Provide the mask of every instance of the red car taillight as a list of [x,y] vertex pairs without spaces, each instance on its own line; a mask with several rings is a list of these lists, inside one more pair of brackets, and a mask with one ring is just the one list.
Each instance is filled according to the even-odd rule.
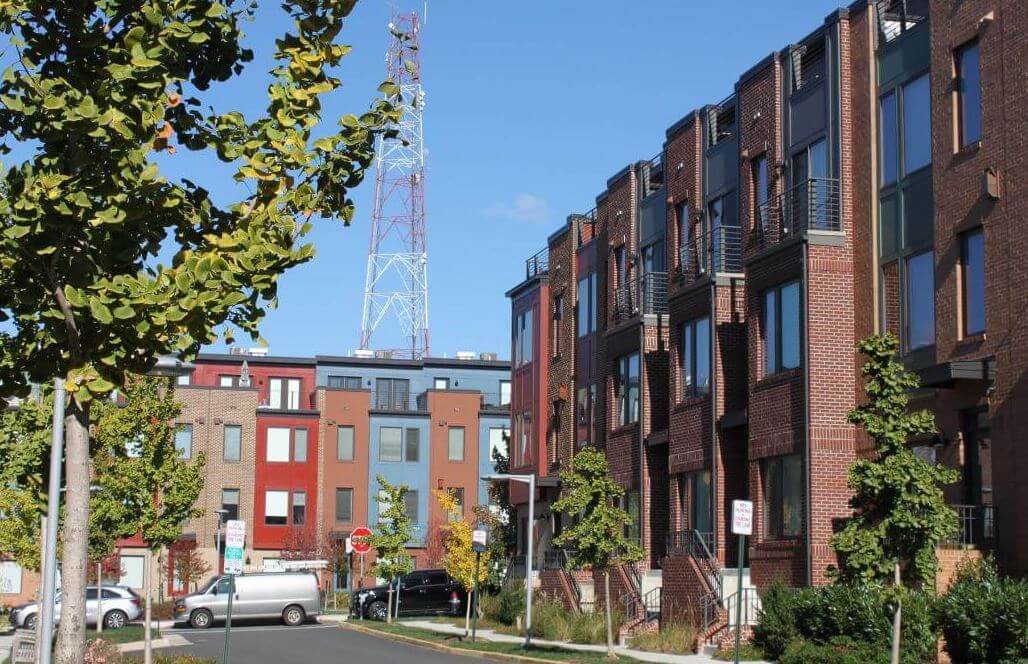
[[135,607],[139,608],[141,607],[141,603],[140,598],[136,597],[130,598],[132,603]]

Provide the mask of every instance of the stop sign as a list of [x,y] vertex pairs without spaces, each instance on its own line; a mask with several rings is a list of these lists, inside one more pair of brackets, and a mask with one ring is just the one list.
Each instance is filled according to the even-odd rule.
[[371,548],[370,538],[373,534],[367,527],[361,526],[353,530],[350,535],[351,542],[353,550],[358,553],[367,553]]

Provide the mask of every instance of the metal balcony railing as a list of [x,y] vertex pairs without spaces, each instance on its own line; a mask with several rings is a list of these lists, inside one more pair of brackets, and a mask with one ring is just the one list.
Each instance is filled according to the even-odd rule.
[[724,602],[728,626],[733,627],[738,624],[738,605],[741,601],[742,606],[741,625],[754,625],[757,621],[761,607],[760,598],[755,587],[745,587],[726,598]]
[[985,548],[992,548],[995,543],[995,511],[993,505],[949,505],[956,512],[958,523],[957,527],[953,534],[939,543],[946,548],[966,548],[970,547]]
[[615,292],[614,314],[616,321],[623,321],[639,315],[668,314],[667,285],[667,272],[651,272],[645,274],[639,279],[626,282],[616,287]]
[[533,255],[526,260],[526,279],[530,279],[536,276],[547,273],[549,268],[548,261],[548,248],[544,248]]
[[883,44],[892,41],[928,18],[929,12],[929,0],[875,0],[874,4],[879,36],[879,41]]
[[740,226],[718,226],[711,231],[689,239],[681,254],[682,273],[686,283],[691,283],[709,274],[732,273],[742,272],[742,235]]
[[382,411],[405,412],[410,412],[422,410],[427,410],[427,405],[423,402],[424,395],[417,396],[406,394],[401,395],[395,394],[374,394],[374,409]]
[[759,206],[757,224],[759,238],[764,247],[771,246],[811,230],[826,231],[838,231],[842,230],[840,208],[840,188],[838,179],[826,178],[811,178],[776,196]]
[[577,246],[581,246],[592,240],[596,234],[596,230],[597,212],[595,207],[591,210],[583,214],[572,215],[572,219],[576,227]]

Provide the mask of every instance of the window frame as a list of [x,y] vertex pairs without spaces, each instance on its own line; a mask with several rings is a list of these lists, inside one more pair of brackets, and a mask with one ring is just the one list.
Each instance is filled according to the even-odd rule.
[[[335,492],[334,517],[335,523],[353,523],[354,489],[351,487],[336,487]],[[348,495],[348,510],[347,519],[340,518],[340,512],[339,508],[341,495]]]
[[[507,379],[499,379],[499,405],[509,405],[511,401],[512,391],[511,380]],[[504,394],[506,391],[506,401],[504,401]]]
[[[617,358],[615,374],[615,396],[617,404],[617,427],[622,427],[638,423],[640,418],[641,392],[641,355],[636,351]],[[635,374],[633,378],[633,367]]]
[[[308,463],[310,460],[310,433],[308,427],[296,426],[276,426],[272,425],[265,428],[264,436],[265,440],[265,462],[273,464],[288,463]],[[269,456],[271,451],[270,438],[270,432],[274,430],[278,431],[283,430],[288,431],[287,450],[288,459],[270,459]],[[303,460],[297,459],[297,431],[303,431],[305,439],[304,447],[305,453]]]
[[763,208],[771,198],[771,184],[767,152],[766,151],[752,158],[750,167],[753,217],[751,228],[764,230],[768,227]]
[[[228,463],[237,463],[241,462],[242,448],[242,425],[234,423],[227,423],[223,425],[223,462]],[[229,430],[234,430],[238,432],[236,454],[234,458],[230,457],[228,453],[228,434]]]
[[[981,42],[976,36],[953,50],[954,79],[953,83],[954,97],[955,143],[956,151],[967,149],[981,142],[983,123],[983,102],[981,74]],[[973,51],[975,55],[976,70],[975,72],[977,111],[976,135],[969,141],[967,129],[968,109],[967,80],[965,69],[964,55]]]
[[348,375],[328,375],[326,382],[326,387],[333,389],[362,389],[362,380],[360,376]]
[[[263,518],[264,526],[288,526],[291,512],[291,491],[287,489],[279,489],[265,488],[264,493]],[[276,515],[272,516],[269,512],[269,496],[272,494],[285,494],[285,514],[280,516]],[[268,520],[272,518],[277,519],[282,519],[281,524],[278,521],[272,522]]]
[[[301,401],[303,389],[303,381],[300,377],[278,376],[273,376],[268,378],[268,408],[275,410],[300,410]],[[295,394],[296,400],[295,406],[291,404],[290,397],[293,393],[291,386],[295,384],[296,388]],[[278,406],[274,405],[274,399],[277,394],[278,400]],[[279,381],[279,389],[274,389],[274,384]]]
[[[174,443],[177,454],[177,458],[181,460],[187,460],[192,459],[193,441],[193,427],[192,423],[175,423]],[[185,435],[187,439],[185,448],[180,446],[180,435]]]
[[[934,248],[930,247],[919,251],[913,251],[904,255],[900,258],[901,274],[901,314],[903,335],[902,350],[906,354],[934,347],[936,343],[936,335],[937,313],[935,303],[935,271]],[[931,332],[930,341],[916,346],[912,344],[912,327],[911,304],[913,300],[912,296],[923,292],[930,297],[932,314],[931,324],[927,326]],[[911,285],[911,262],[926,256],[930,259],[928,274],[932,281],[932,289],[919,289]],[[918,318],[919,323],[923,322]]]
[[[229,512],[223,516],[223,521],[234,520],[238,520],[241,498],[241,491],[239,488],[227,487],[221,487],[221,509]],[[226,502],[226,492],[235,492],[235,504]],[[234,505],[234,515],[231,509]]]
[[[793,279],[768,288],[761,292],[761,324],[763,336],[762,343],[763,360],[761,364],[764,378],[801,368],[804,361],[803,354],[804,322],[802,282],[798,279]],[[797,361],[795,366],[788,366],[783,362],[784,336],[782,309],[782,292],[795,285],[797,292],[797,316],[796,327]],[[769,309],[768,296],[773,296],[773,309]],[[770,351],[768,338],[773,335]],[[773,316],[773,320],[769,322],[769,315]]]
[[[450,390],[450,385],[451,379],[448,377],[433,377],[433,390]],[[439,387],[441,383],[443,386]]]
[[[985,270],[985,235],[983,226],[962,233],[959,237],[961,274],[960,279],[960,326],[962,339],[984,334],[986,330],[986,298],[987,290],[985,286],[986,275]],[[978,268],[976,272],[981,271],[977,279],[978,285],[971,283],[971,271],[969,255],[970,240],[975,237],[979,238],[980,254],[977,261]],[[971,298],[974,294],[979,301],[975,309],[981,309],[981,319],[980,326],[972,329],[970,325]]]
[[[463,426],[449,426],[447,431],[448,435],[447,444],[447,461],[453,463],[464,463],[466,456],[466,428]],[[453,454],[454,450],[454,434],[459,432],[460,454],[460,458],[454,458]]]
[[[678,365],[680,380],[679,400],[685,400],[708,395],[710,391],[711,365],[710,359],[711,345],[711,335],[710,318],[709,314],[683,322],[679,326],[679,360]],[[706,360],[706,384],[703,388],[699,384],[700,355],[697,351],[697,333],[702,323],[706,323],[707,333],[707,339],[705,356]],[[688,374],[689,380],[685,380]]]
[[560,359],[561,355],[560,330],[564,312],[564,293],[554,295],[552,303],[551,322],[551,355],[553,359]]
[[[351,425],[337,425],[336,430],[336,461],[342,463],[349,463],[355,461],[355,426]],[[341,454],[340,450],[341,438],[341,434],[346,431],[349,431],[349,454],[348,458],[344,458]]]
[[[294,526],[301,526],[306,525],[307,507],[307,492],[303,490],[290,491],[290,521],[289,525]],[[302,497],[302,504],[297,502],[297,497]],[[302,510],[300,512],[296,511],[298,507]],[[296,517],[300,515],[299,519]]]
[[[766,541],[788,541],[803,538],[805,529],[804,500],[805,502],[804,472],[801,454],[789,454],[777,456],[767,457],[761,460],[763,524],[763,536]],[[797,463],[799,483],[796,508],[799,515],[799,528],[795,531],[787,531],[785,508],[787,504],[785,483],[786,471],[786,460]],[[777,486],[777,496],[775,491]]]

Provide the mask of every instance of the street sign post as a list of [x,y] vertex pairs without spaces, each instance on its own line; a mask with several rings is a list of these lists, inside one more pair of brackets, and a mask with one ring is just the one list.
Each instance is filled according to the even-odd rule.
[[[365,571],[365,555],[371,548],[370,539],[372,535],[372,531],[364,526],[360,526],[352,530],[348,539],[353,552],[360,553],[360,576],[358,580],[358,591],[363,590],[363,582]],[[364,616],[363,605],[362,599],[357,602],[359,617],[362,621]],[[362,597],[359,593],[357,597]]]
[[472,548],[476,555],[472,594],[472,603],[471,607],[472,615],[472,642],[476,641],[478,610],[478,582],[480,571],[480,566],[481,554],[487,550],[487,544],[488,532],[483,529],[475,529],[472,534]]
[[739,664],[742,626],[742,605],[744,598],[743,577],[745,545],[746,536],[752,535],[753,502],[745,500],[733,500],[732,519],[732,533],[739,535],[738,550],[738,575],[736,600],[735,664]]
[[235,593],[235,576],[242,573],[243,565],[243,552],[245,541],[246,526],[244,521],[238,520],[228,520],[226,526],[226,534],[224,572],[228,579],[228,596],[223,659],[223,664],[229,664],[229,649],[233,604]]

